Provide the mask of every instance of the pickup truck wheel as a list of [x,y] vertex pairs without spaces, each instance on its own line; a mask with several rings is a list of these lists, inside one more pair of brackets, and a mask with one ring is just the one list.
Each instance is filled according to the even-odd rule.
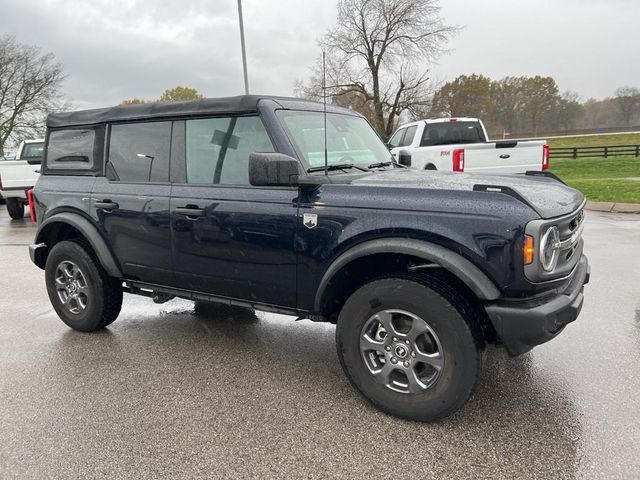
[[355,292],[344,305],[338,319],[336,333],[338,355],[342,366],[349,380],[362,395],[380,409],[395,416],[418,421],[431,421],[445,417],[460,408],[470,396],[478,380],[482,364],[483,344],[474,337],[468,312],[451,287],[435,279],[385,278],[365,285]]
[[9,215],[12,219],[22,219],[24,216],[24,206],[20,199],[13,197],[6,199],[6,204]]
[[102,267],[89,249],[79,243],[72,241],[64,241],[56,244],[51,250],[46,261],[45,276],[48,295],[55,310],[64,323],[76,330],[88,332],[99,330],[112,323],[117,317],[121,308],[123,296],[122,287],[119,281],[108,276]]

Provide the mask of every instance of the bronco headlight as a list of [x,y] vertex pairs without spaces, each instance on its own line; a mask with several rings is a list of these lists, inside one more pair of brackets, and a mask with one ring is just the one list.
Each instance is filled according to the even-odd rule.
[[540,244],[539,256],[540,262],[544,270],[548,272],[552,271],[556,267],[558,260],[558,244],[560,243],[560,239],[558,227],[554,225],[546,230],[546,231],[542,237]]

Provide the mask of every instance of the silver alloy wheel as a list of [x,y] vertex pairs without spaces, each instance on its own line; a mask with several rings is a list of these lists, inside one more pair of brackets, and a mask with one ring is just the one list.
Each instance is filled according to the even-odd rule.
[[365,323],[360,336],[360,350],[364,363],[377,382],[396,392],[410,394],[422,393],[435,384],[444,368],[444,354],[439,339],[431,327],[421,318],[409,312],[398,310],[385,310],[375,314]]
[[89,291],[87,282],[83,273],[75,263],[68,260],[63,260],[57,267],[55,273],[55,287],[59,298],[65,308],[71,313],[78,314],[86,309],[89,298]]

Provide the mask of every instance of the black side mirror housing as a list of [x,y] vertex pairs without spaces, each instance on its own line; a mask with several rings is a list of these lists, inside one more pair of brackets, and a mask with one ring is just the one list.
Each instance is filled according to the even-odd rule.
[[295,158],[279,153],[264,153],[252,152],[249,158],[249,181],[252,186],[297,186],[300,173],[299,167],[299,163]]
[[400,150],[398,154],[398,163],[407,167],[411,167],[411,154],[409,151],[405,150]]
[[38,165],[42,164],[43,157],[28,157],[26,160],[28,165]]

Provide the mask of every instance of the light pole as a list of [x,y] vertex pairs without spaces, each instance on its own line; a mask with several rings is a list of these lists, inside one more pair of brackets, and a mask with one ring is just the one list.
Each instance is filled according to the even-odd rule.
[[245,93],[247,96],[249,93],[249,89],[247,68],[246,51],[245,46],[244,29],[243,22],[242,5],[241,0],[237,0],[238,8],[239,21],[241,44],[243,66]]

